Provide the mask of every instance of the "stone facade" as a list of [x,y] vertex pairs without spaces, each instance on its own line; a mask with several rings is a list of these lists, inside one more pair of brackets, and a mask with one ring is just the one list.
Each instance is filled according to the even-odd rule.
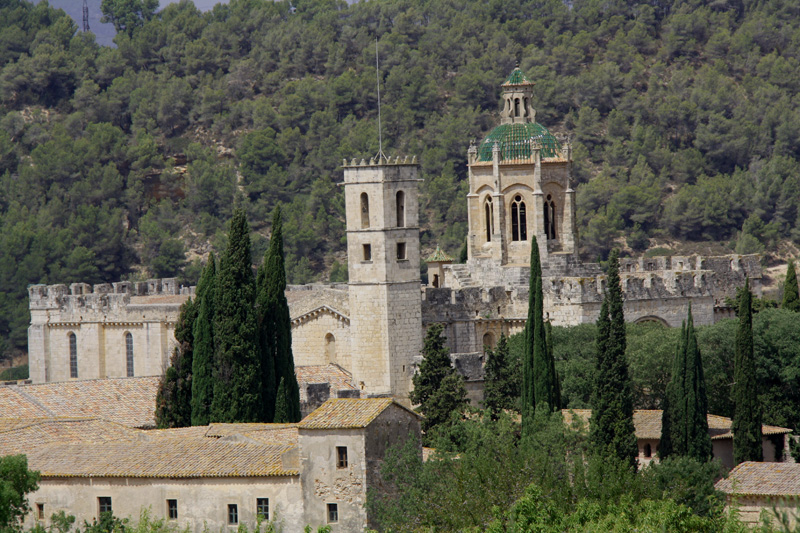
[[193,288],[180,288],[174,278],[135,283],[125,282],[110,284],[35,285],[29,287],[29,303],[31,315],[29,330],[29,354],[30,378],[34,383],[111,377],[150,376],[162,374],[168,364],[171,351],[175,344],[174,329],[181,303],[193,293]]
[[411,386],[414,359],[422,347],[421,297],[420,293],[418,205],[418,167],[415,160],[388,159],[381,156],[378,161],[344,163],[344,181],[347,221],[350,320],[351,324],[350,349],[351,372],[358,387],[374,395],[390,395],[405,402]]

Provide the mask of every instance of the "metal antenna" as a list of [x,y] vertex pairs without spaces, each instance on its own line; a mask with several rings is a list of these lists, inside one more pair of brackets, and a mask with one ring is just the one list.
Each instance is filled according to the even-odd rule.
[[89,23],[89,11],[88,7],[87,0],[83,0],[82,14],[83,16],[83,32],[87,32],[90,30]]
[[379,151],[376,157],[380,162],[383,159],[388,159],[384,154],[382,150],[382,135],[381,112],[380,83],[379,59],[378,52],[378,40],[377,35],[375,40],[376,44],[376,83],[377,89],[378,111],[379,144]]

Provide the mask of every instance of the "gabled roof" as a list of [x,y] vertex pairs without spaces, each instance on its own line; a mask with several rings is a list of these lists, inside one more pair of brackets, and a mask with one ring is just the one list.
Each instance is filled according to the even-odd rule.
[[[638,439],[660,440],[661,436],[663,410],[635,410],[633,417],[635,432]],[[729,417],[707,414],[710,435],[712,440],[728,439],[733,438],[732,431],[732,421]],[[571,425],[573,418],[571,412],[585,423],[590,419],[592,411],[588,409],[575,409],[571,410],[562,410],[566,424]],[[790,433],[791,429],[774,426],[762,425],[762,435],[773,435]]]
[[328,400],[302,420],[297,426],[301,429],[354,429],[366,427],[390,406],[394,404],[421,419],[420,415],[389,398],[347,399],[337,399]]
[[101,418],[127,426],[145,428],[155,427],[155,399],[160,377],[116,378],[6,386],[0,388],[0,414],[5,417],[18,419],[54,417],[78,417]]
[[779,496],[791,496],[800,497],[800,464],[795,463],[751,462],[743,462],[735,467],[729,474],[727,478],[716,482],[716,489],[729,494],[746,495]]
[[335,391],[344,390],[358,390],[354,384],[350,373],[340,366],[332,363],[327,365],[307,365],[295,367],[295,372],[300,388],[300,396],[301,402],[307,401],[307,394],[306,385],[310,384],[327,383],[330,385],[331,395],[335,395]]

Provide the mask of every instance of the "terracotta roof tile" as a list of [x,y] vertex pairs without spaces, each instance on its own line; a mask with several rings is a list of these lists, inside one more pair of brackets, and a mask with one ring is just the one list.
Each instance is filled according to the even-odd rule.
[[44,418],[41,419],[18,420],[16,425],[0,423],[0,449],[4,455],[25,453],[37,447],[51,443],[100,443],[120,440],[129,441],[140,440],[144,438],[144,432],[139,430],[97,418]]
[[295,367],[295,372],[300,388],[300,396],[301,402],[307,401],[306,388],[306,384],[329,383],[332,395],[339,390],[358,390],[352,382],[352,375],[341,367],[335,364],[329,364],[327,365],[317,365],[299,366]]
[[0,416],[21,419],[32,417],[99,417],[131,427],[155,427],[154,409],[159,377],[137,377],[88,380],[0,387]]
[[[634,410],[634,425],[637,438],[658,440],[661,436],[661,428],[662,410]],[[731,430],[732,422],[731,418],[708,414],[709,432],[712,440],[728,439],[733,438]],[[585,409],[562,410],[565,421],[569,426],[573,419],[570,410],[586,424],[591,416],[591,410]],[[791,433],[790,429],[776,426],[762,425],[762,431],[763,435],[773,435]]]
[[150,441],[125,442],[117,441],[100,444],[84,443],[51,444],[38,447],[28,452],[29,468],[40,471],[42,476],[59,477],[166,477],[178,478],[275,476],[298,475],[297,463],[289,456],[283,457],[295,447],[290,445],[230,442],[207,438],[158,438]]
[[[301,429],[341,429],[362,428],[368,425],[393,403],[405,409],[390,398],[373,398],[369,399],[331,399],[327,401],[301,421],[297,426]],[[409,410],[415,417],[419,415]]]
[[716,482],[716,489],[729,494],[748,495],[787,496],[800,496],[800,464],[794,463],[779,463],[743,462],[735,467],[729,474],[727,478]]

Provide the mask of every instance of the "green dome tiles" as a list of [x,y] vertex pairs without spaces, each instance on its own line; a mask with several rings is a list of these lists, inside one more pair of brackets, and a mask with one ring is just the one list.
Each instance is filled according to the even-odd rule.
[[511,73],[502,86],[515,85],[534,85],[534,83],[529,80],[521,70],[517,66]]
[[541,158],[551,158],[560,156],[561,146],[554,136],[545,128],[539,124],[534,122],[530,123],[503,124],[494,128],[481,143],[478,150],[478,161],[492,161],[493,145],[498,142],[501,150],[501,161],[510,160],[522,160],[531,158],[531,138],[538,140],[542,147],[541,152]]
[[424,261],[428,262],[451,262],[455,260],[443,251],[442,251],[438,245],[435,252],[431,255]]

